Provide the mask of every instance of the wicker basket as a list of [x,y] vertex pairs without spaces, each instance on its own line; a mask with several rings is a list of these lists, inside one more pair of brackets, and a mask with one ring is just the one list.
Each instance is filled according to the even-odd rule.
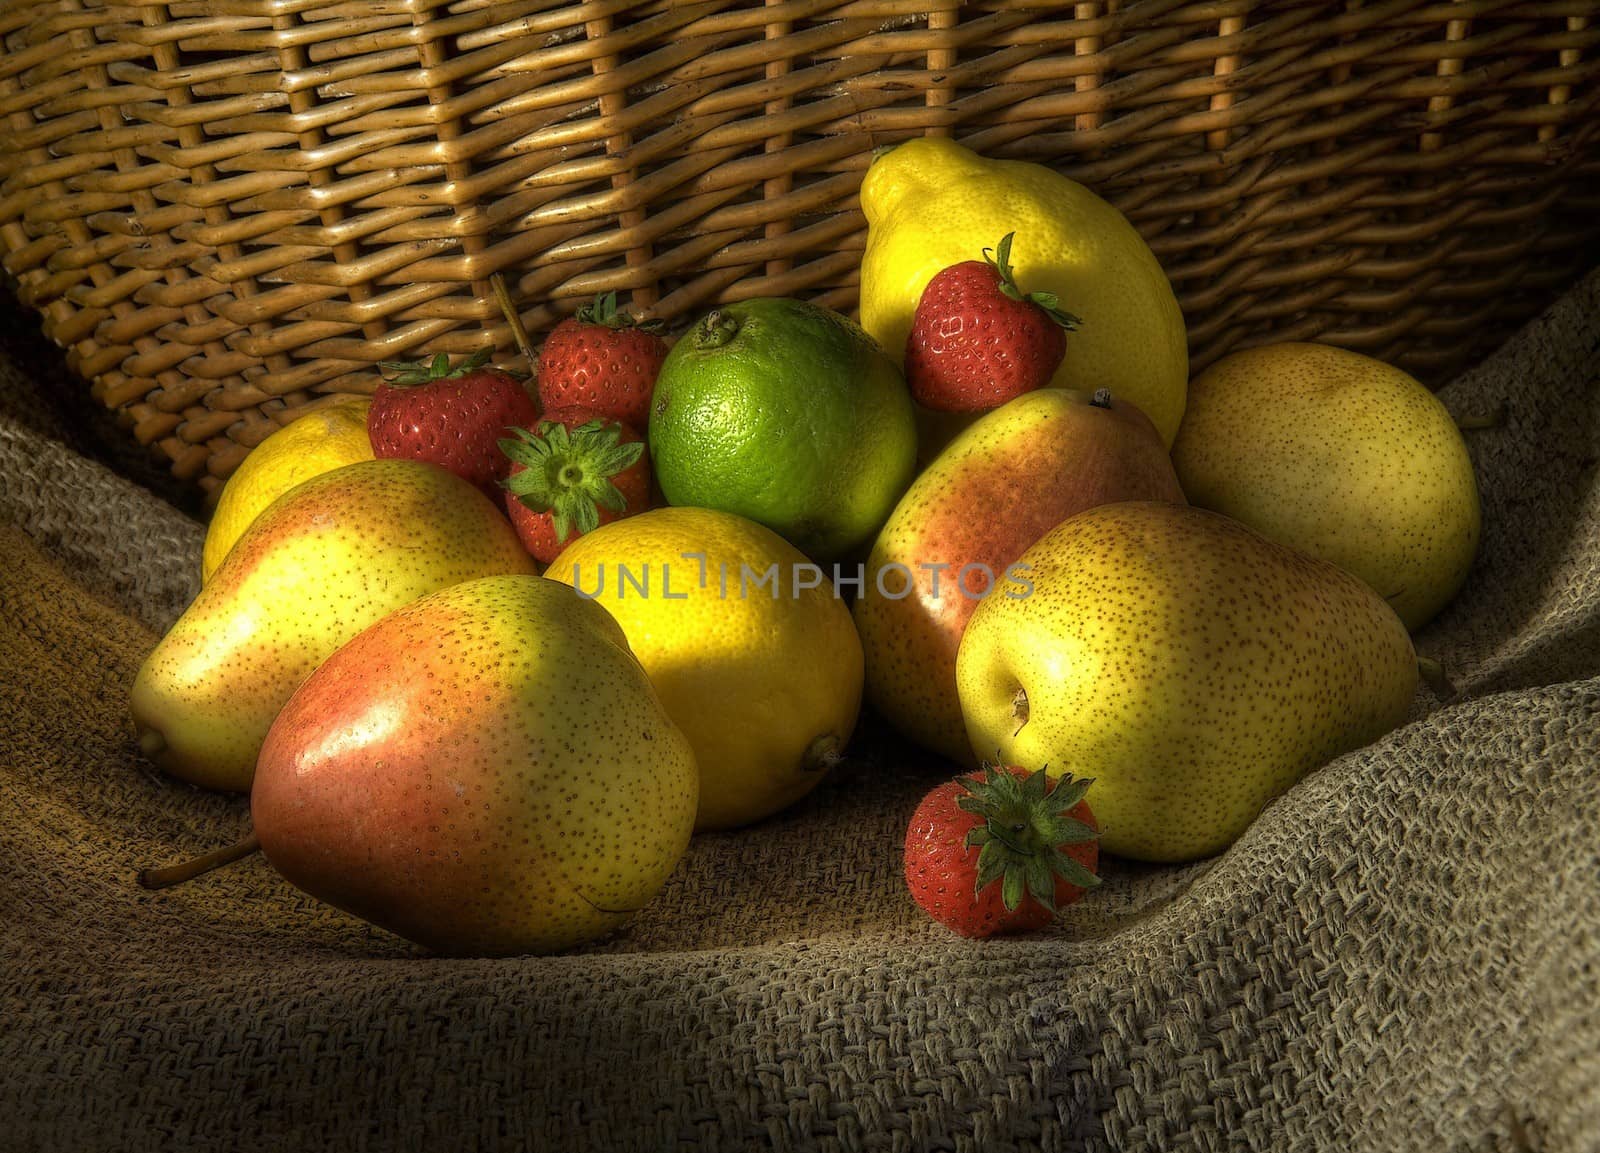
[[11,0],[0,13],[0,97],[7,119],[0,156],[0,247],[21,294],[106,405],[124,412],[135,437],[167,454],[175,473],[214,489],[252,446],[315,399],[374,387],[373,362],[409,353],[513,346],[487,278],[502,271],[535,334],[600,289],[625,290],[637,310],[678,321],[715,300],[800,294],[850,310],[863,235],[856,188],[874,147],[919,134],[953,134],[986,154],[1047,161],[1106,195],[1141,228],[1169,272],[1187,316],[1195,365],[1253,341],[1318,338],[1393,359],[1433,381],[1468,361],[1598,258],[1600,2],[1216,2],[909,4],[897,0],[567,4],[549,0],[187,0]]

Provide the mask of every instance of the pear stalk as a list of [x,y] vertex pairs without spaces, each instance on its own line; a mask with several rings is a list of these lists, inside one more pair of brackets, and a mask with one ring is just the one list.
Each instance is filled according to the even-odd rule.
[[1419,655],[1416,658],[1419,675],[1436,697],[1443,702],[1450,702],[1459,692],[1440,661]]
[[838,736],[828,733],[817,737],[806,750],[800,767],[803,772],[825,772],[835,769],[845,761]]
[[253,831],[236,843],[213,850],[190,860],[163,867],[142,869],[138,877],[139,884],[145,889],[159,890],[185,882],[256,853],[260,848],[260,842]]
[[1505,426],[1509,409],[1505,401],[1501,403],[1488,412],[1465,414],[1455,419],[1456,426],[1463,432],[1496,429]]

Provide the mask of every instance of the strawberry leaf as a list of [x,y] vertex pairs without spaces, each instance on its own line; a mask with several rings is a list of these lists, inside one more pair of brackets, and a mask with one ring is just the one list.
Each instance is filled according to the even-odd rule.
[[1040,308],[1053,322],[1066,331],[1075,331],[1083,324],[1081,318],[1060,308],[1058,299],[1053,293],[1036,292],[1028,295],[1026,299]]
[[518,429],[498,443],[509,459],[523,468],[513,471],[502,483],[530,511],[550,513],[557,543],[598,528],[600,508],[620,515],[627,511],[627,499],[612,479],[641,461],[645,447],[642,442],[619,443],[623,426],[595,419],[571,429],[556,421],[541,421],[535,430]]
[[561,498],[571,510],[570,515],[580,535],[593,531],[598,525],[598,512],[596,502],[592,499],[586,499],[570,489]]
[[1011,261],[1011,251],[1015,233],[1011,232],[1003,237],[994,250],[984,248],[983,256],[999,276],[999,291],[1011,300],[1033,304],[1053,322],[1066,331],[1074,331],[1083,324],[1081,318],[1061,308],[1059,298],[1053,293],[1043,291],[1024,294],[1016,280]]
[[1051,870],[1075,886],[1086,889],[1098,886],[1102,879],[1095,873],[1064,853],[1057,852],[1048,860]]
[[985,765],[981,776],[963,776],[957,780],[965,794],[956,800],[958,808],[980,819],[965,835],[966,847],[980,846],[973,889],[976,896],[996,880],[1002,881],[1001,898],[1008,910],[1015,910],[1025,892],[1048,909],[1055,910],[1054,878],[1059,875],[1082,889],[1099,884],[1095,874],[1064,852],[1062,847],[1096,839],[1096,831],[1070,814],[1086,795],[1092,780],[1065,777],[1053,782],[1043,768],[1022,776],[1000,766]]
[[459,379],[483,367],[492,356],[494,351],[492,347],[485,347],[473,353],[459,365],[452,369],[447,353],[438,353],[430,360],[380,362],[378,367],[388,384],[405,387],[427,384],[438,380]]
[[1047,909],[1055,911],[1054,893],[1055,889],[1054,875],[1050,861],[1047,857],[1037,856],[1029,859],[1025,867],[1025,875],[1027,891],[1033,898]]
[[1002,900],[1007,911],[1014,911],[1019,905],[1024,894],[1025,886],[1024,870],[1020,869],[1007,869],[1002,880]]
[[552,524],[556,542],[560,544],[568,540],[572,533],[573,523],[570,513],[564,506],[559,505],[550,510],[552,514]]
[[1023,299],[1015,282],[1013,270],[1010,261],[1010,254],[1015,232],[1010,232],[1005,235],[994,249],[983,249],[983,256],[999,275],[1002,292],[1014,299]]
[[615,513],[620,513],[626,511],[626,498],[616,486],[608,479],[600,488],[594,500],[601,506]]
[[1064,814],[1083,800],[1094,780],[1093,778],[1066,778],[1058,782],[1050,797],[1054,812]]
[[645,445],[641,442],[629,442],[603,451],[594,467],[607,476],[614,476],[635,465],[643,456]]
[[980,891],[1005,874],[1007,867],[1007,859],[998,842],[991,841],[982,847],[977,863],[975,891]]
[[641,321],[629,313],[618,309],[615,291],[597,295],[593,302],[580,308],[574,316],[579,323],[599,326],[616,330],[635,328],[654,334],[665,332],[665,324],[658,320]]

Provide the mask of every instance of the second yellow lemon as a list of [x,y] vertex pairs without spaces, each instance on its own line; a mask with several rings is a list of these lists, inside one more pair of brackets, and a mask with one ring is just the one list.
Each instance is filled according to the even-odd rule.
[[772,531],[734,514],[692,507],[661,508],[608,524],[575,540],[549,567],[546,576],[574,585],[581,594],[599,600],[616,618],[672,718],[692,744],[701,773],[697,830],[736,827],[775,813],[805,795],[818,783],[849,741],[857,718],[863,683],[863,652],[850,615],[827,578],[796,549]]
[[265,508],[281,495],[306,480],[342,466],[375,458],[367,434],[368,399],[358,398],[326,406],[297,419],[268,436],[240,464],[222,490],[208,528],[202,555],[202,581],[208,581],[239,537]]
[[1083,319],[1082,327],[1069,335],[1065,358],[1049,386],[1092,392],[1102,387],[1142,408],[1170,447],[1183,414],[1188,371],[1185,323],[1167,277],[1142,237],[1119,211],[1081,185],[1038,163],[988,160],[947,139],[917,137],[876,158],[864,178],[860,197],[869,228],[861,271],[860,322],[901,363],[916,304],[929,280],[944,267],[980,258],[1008,232],[1016,233],[1010,256],[1023,290],[1055,292],[1063,308]]

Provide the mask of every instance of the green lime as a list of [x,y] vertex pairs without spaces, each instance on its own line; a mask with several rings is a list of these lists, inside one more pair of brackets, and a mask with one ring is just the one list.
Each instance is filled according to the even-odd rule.
[[817,305],[790,299],[757,299],[721,307],[701,319],[671,350],[657,378],[648,430],[649,451],[663,495],[670,504],[711,508],[740,515],[773,529],[816,560],[837,560],[870,541],[910,482],[915,466],[916,436],[912,404],[899,369],[867,333],[845,317]]

